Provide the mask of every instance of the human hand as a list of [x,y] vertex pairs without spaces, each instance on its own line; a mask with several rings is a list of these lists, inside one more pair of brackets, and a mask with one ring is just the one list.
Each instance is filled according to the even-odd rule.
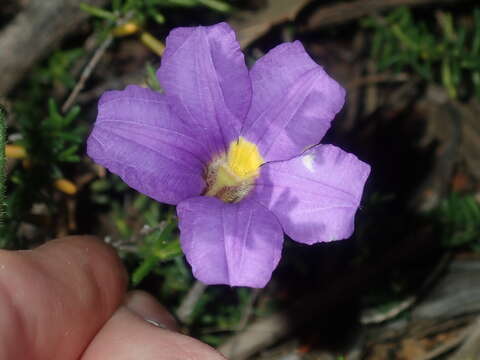
[[[126,293],[127,276],[119,259],[113,250],[92,236],[75,236],[49,242],[34,250],[16,252],[0,250],[0,359],[23,360],[102,360],[145,359],[168,360],[219,360],[224,358],[210,347],[194,339],[176,332],[176,321],[153,297],[143,292]],[[165,327],[155,326],[152,321]]]

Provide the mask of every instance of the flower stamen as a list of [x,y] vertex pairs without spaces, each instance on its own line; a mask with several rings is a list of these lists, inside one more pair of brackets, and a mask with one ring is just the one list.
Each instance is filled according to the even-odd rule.
[[228,152],[217,157],[208,165],[205,176],[207,185],[206,196],[214,196],[226,202],[237,202],[244,198],[251,190],[260,171],[260,166],[265,162],[260,154],[257,146],[242,137],[240,137],[231,143],[229,147]]

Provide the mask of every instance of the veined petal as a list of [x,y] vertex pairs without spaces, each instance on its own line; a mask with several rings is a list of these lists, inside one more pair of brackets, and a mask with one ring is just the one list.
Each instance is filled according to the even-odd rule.
[[225,203],[213,197],[196,197],[181,202],[176,209],[179,218],[180,236],[182,248],[191,266],[195,277],[206,284],[226,284],[233,286],[264,287],[271,277],[273,271],[279,262],[283,241],[283,234],[280,224],[274,215],[258,203],[248,200],[244,200],[234,204],[230,203]]
[[277,46],[256,62],[250,73],[253,90],[252,104],[241,134],[248,140],[258,145],[266,161],[281,160],[286,160],[301,153],[306,147],[319,143],[329,128],[331,121],[344,104],[345,91],[337,82],[327,75],[325,71],[310,58],[300,42],[296,41]]
[[87,142],[87,153],[95,161],[121,177],[129,186],[161,202],[175,205],[186,198],[199,195],[206,186],[203,179],[204,163],[203,158],[208,154],[200,141],[191,136],[187,128],[170,111],[164,96],[153,91],[136,86],[129,86],[123,91],[107,91],[100,100],[97,120]]
[[261,175],[256,184],[252,198],[270,209],[278,218],[286,234],[296,241],[309,244],[338,240],[350,237],[354,229],[354,218],[362,196],[363,188],[370,171],[370,166],[356,157],[332,145],[319,145],[290,160],[268,163],[261,167]]
[[157,74],[161,84],[164,88],[168,100],[174,111],[183,121],[196,129],[198,136],[204,140],[212,152],[217,153],[225,150],[230,142],[238,137],[240,129],[251,102],[251,85],[246,64],[233,30],[225,22],[213,26],[207,27],[176,28],[170,33],[166,41],[166,48],[160,68]]

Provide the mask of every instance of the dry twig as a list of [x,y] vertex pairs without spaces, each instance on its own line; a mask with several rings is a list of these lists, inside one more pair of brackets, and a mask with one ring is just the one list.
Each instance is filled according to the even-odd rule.
[[90,76],[96,66],[113,40],[113,35],[109,34],[96,50],[94,54],[82,72],[79,80],[65,102],[62,107],[62,112],[65,113],[69,110],[74,103],[77,97],[81,91],[84,87],[87,80]]
[[[429,352],[424,356],[417,360],[432,360],[450,351],[461,344],[465,339],[468,333],[465,329],[464,331],[463,331],[456,337],[448,341],[437,347],[433,350]],[[463,357],[462,360],[466,360]]]
[[[25,72],[50,49],[66,35],[78,29],[78,25],[89,16],[78,8],[80,0],[31,0],[28,5],[0,34],[0,73],[2,77],[0,84],[0,96],[6,95],[22,77]],[[97,6],[104,6],[109,0],[85,0],[86,3]]]
[[417,6],[433,4],[466,2],[470,0],[359,0],[335,4],[319,8],[308,20],[304,26],[302,26],[302,30],[306,31],[354,20],[363,16],[390,9],[400,6]]
[[261,291],[261,289],[253,289],[247,304],[245,306],[243,310],[242,315],[237,327],[237,331],[242,331],[248,323],[250,319],[253,312],[253,309],[256,302]]
[[479,317],[475,323],[472,326],[466,330],[464,334],[466,339],[462,346],[455,352],[449,360],[455,360],[480,359],[480,318]]
[[273,26],[282,22],[292,20],[296,17],[297,13],[311,0],[268,0],[267,4],[264,8],[254,12],[248,11],[237,12],[229,22],[236,32],[238,40],[243,48],[247,47],[254,41],[263,35]]
[[208,286],[197,280],[183,300],[178,309],[176,314],[181,323],[187,323],[198,301],[205,291]]

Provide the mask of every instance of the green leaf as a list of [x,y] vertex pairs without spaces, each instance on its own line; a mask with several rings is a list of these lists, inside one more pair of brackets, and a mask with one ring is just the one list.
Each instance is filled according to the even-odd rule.
[[132,275],[132,283],[136,286],[154,269],[159,261],[166,261],[181,255],[181,250],[178,238],[171,240],[172,232],[176,227],[176,223],[173,221],[169,221],[163,229],[164,230],[155,232],[150,236],[153,236],[152,245],[147,256],[137,268]]
[[436,213],[441,223],[443,236],[442,241],[444,246],[449,247],[455,247],[467,245],[475,246],[480,236],[480,205],[473,196],[469,195],[465,196],[460,196],[453,193],[450,197],[443,201]]
[[64,118],[64,120],[62,123],[63,127],[65,127],[69,125],[79,114],[81,110],[80,106],[76,105],[74,106],[73,106]]
[[78,146],[75,145],[68,148],[62,151],[58,156],[58,161],[65,162],[77,162],[81,159],[80,158],[79,156],[75,154],[78,150]]
[[106,179],[100,179],[93,181],[90,185],[90,189],[95,192],[103,192],[109,190],[111,187],[110,182]]
[[476,8],[474,12],[474,34],[472,44],[472,50],[473,54],[480,55],[480,8]]
[[143,260],[141,264],[136,268],[132,275],[131,280],[134,286],[137,286],[152,270],[157,264],[160,261],[157,257],[152,255]]
[[453,19],[451,14],[442,12],[439,12],[437,18],[441,29],[442,29],[443,33],[447,40],[454,41],[456,37],[456,36],[453,24]]
[[122,0],[112,0],[112,7],[113,11],[118,13],[121,12],[122,8]]
[[149,202],[149,198],[146,196],[142,194],[138,194],[135,198],[133,203],[133,207],[136,209],[141,211],[141,210],[145,209],[148,202]]
[[447,90],[450,97],[455,99],[457,94],[455,86],[453,82],[452,73],[452,69],[450,63],[448,59],[445,59],[442,63],[442,82],[444,86]]
[[5,191],[6,184],[5,167],[6,160],[5,156],[6,134],[6,121],[7,113],[5,109],[0,104],[0,236],[3,236],[4,221],[5,213]]
[[155,91],[159,91],[161,90],[161,86],[156,75],[156,71],[154,67],[149,63],[148,62],[146,66],[147,78],[147,83],[150,88]]
[[117,21],[117,16],[113,13],[111,12],[95,6],[90,5],[86,3],[80,3],[79,8],[80,6],[80,9],[88,13],[93,16],[113,21]]
[[61,126],[63,121],[62,117],[59,112],[58,107],[54,99],[49,97],[48,101],[49,117],[49,123],[55,128],[60,128]]
[[[58,133],[58,131],[55,135],[57,139],[58,140],[62,140],[63,142],[67,142],[79,145],[80,144],[82,143],[84,139],[80,134],[76,133],[70,133],[64,132]],[[60,144],[60,147],[62,148],[65,146],[62,144]],[[59,141],[55,142],[58,143],[58,142]]]
[[472,74],[472,80],[474,85],[475,93],[476,96],[479,101],[480,99],[480,71],[477,71]]
[[170,241],[165,244],[163,244],[160,248],[156,249],[154,253],[159,260],[165,261],[178,256],[182,254],[182,252],[179,240],[177,239]]
[[158,4],[163,6],[178,7],[193,7],[197,5],[197,1],[195,0],[157,0]]
[[210,8],[219,12],[222,12],[227,13],[232,11],[232,7],[228,4],[222,1],[216,0],[198,0],[199,3]]
[[164,24],[166,20],[164,15],[161,13],[157,11],[149,10],[148,12],[150,16],[153,20],[159,24]]

